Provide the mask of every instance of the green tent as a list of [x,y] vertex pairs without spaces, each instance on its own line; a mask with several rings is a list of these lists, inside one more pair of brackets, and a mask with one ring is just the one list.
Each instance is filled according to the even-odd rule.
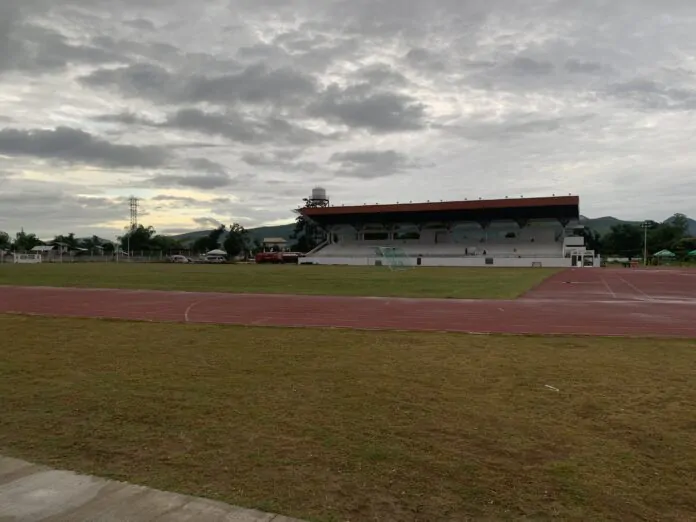
[[693,250],[689,252],[687,254],[688,257],[696,257],[696,250]]
[[658,252],[653,255],[653,257],[662,258],[673,258],[677,255],[670,251],[665,249]]

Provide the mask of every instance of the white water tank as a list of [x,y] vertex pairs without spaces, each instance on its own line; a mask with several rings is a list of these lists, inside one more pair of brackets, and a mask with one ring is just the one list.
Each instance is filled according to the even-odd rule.
[[327,194],[325,189],[320,187],[316,187],[312,189],[312,193],[311,198],[313,200],[327,200]]

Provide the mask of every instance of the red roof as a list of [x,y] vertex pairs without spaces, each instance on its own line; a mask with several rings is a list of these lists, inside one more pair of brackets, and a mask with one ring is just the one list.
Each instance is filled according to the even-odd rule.
[[482,200],[416,203],[373,205],[337,206],[298,209],[301,214],[309,216],[320,216],[354,214],[365,214],[407,212],[431,212],[513,208],[547,207],[552,206],[579,206],[579,196],[555,196],[553,197]]

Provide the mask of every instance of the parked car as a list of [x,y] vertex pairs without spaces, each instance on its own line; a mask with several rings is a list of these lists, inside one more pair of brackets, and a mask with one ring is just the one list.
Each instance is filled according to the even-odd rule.
[[185,256],[181,255],[173,255],[168,257],[168,261],[174,263],[190,263],[193,261],[192,260]]
[[226,262],[226,258],[223,256],[217,255],[213,255],[211,256],[206,256],[205,258],[205,262],[208,263],[215,263],[217,264]]

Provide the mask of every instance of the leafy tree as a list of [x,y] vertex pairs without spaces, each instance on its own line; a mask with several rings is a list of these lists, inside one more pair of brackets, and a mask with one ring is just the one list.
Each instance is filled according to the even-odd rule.
[[295,240],[295,242],[291,247],[292,250],[298,252],[307,253],[315,248],[325,239],[325,235],[322,229],[312,222],[308,220],[300,214],[296,219],[294,231],[289,238]]
[[11,241],[10,236],[6,232],[0,231],[0,250],[8,250],[11,246]]
[[685,257],[690,252],[696,249],[696,237],[686,237],[676,241],[671,250],[680,257]]
[[81,246],[91,251],[103,246],[101,238],[95,235],[90,238],[86,238],[81,241]]
[[[324,230],[300,214],[296,219],[295,224],[295,228],[290,238],[296,241],[291,248],[294,251],[305,253],[311,251],[326,239],[326,234]],[[303,199],[305,207],[312,206],[317,206],[308,198]]]
[[151,240],[151,249],[166,252],[176,251],[180,251],[184,249],[184,248],[180,241],[171,237],[162,235],[155,235]]
[[[102,254],[108,251],[113,251],[113,243],[106,241],[106,242],[94,234],[91,238],[85,238],[81,240],[79,246],[86,249],[93,254]],[[108,246],[112,246],[110,250],[108,250]]]
[[676,229],[681,232],[681,237],[687,236],[689,229],[689,220],[687,216],[680,213],[675,213],[668,221],[669,224]]
[[62,249],[75,249],[78,245],[78,241],[75,237],[74,233],[70,233],[67,235],[58,235],[54,237],[53,243],[58,245]]
[[665,249],[673,249],[678,242],[684,237],[687,228],[680,224],[676,224],[672,221],[667,221],[660,224],[648,231],[648,247],[650,252],[656,252]]
[[198,252],[207,252],[216,249],[220,247],[221,239],[226,231],[225,225],[221,225],[216,229],[212,230],[209,234],[196,240],[193,245],[193,249]]
[[35,234],[31,233],[27,233],[22,230],[16,234],[16,237],[14,242],[15,250],[22,252],[28,252],[33,248],[42,244],[42,242],[37,238]]
[[264,248],[262,243],[258,238],[254,238],[253,242],[250,248],[252,254],[255,254],[263,251],[263,247]]
[[229,231],[226,239],[224,242],[224,248],[228,255],[233,258],[246,253],[249,249],[249,242],[248,231],[242,226],[237,223],[233,223],[229,228]]
[[632,224],[620,224],[612,226],[610,232],[604,237],[603,244],[603,248],[606,254],[614,255],[631,258],[640,256],[643,248],[643,232],[640,226]]
[[121,237],[119,237],[120,247],[123,251],[148,251],[152,249],[152,239],[156,232],[152,226],[146,227],[142,225],[138,225],[137,227],[129,231]]

